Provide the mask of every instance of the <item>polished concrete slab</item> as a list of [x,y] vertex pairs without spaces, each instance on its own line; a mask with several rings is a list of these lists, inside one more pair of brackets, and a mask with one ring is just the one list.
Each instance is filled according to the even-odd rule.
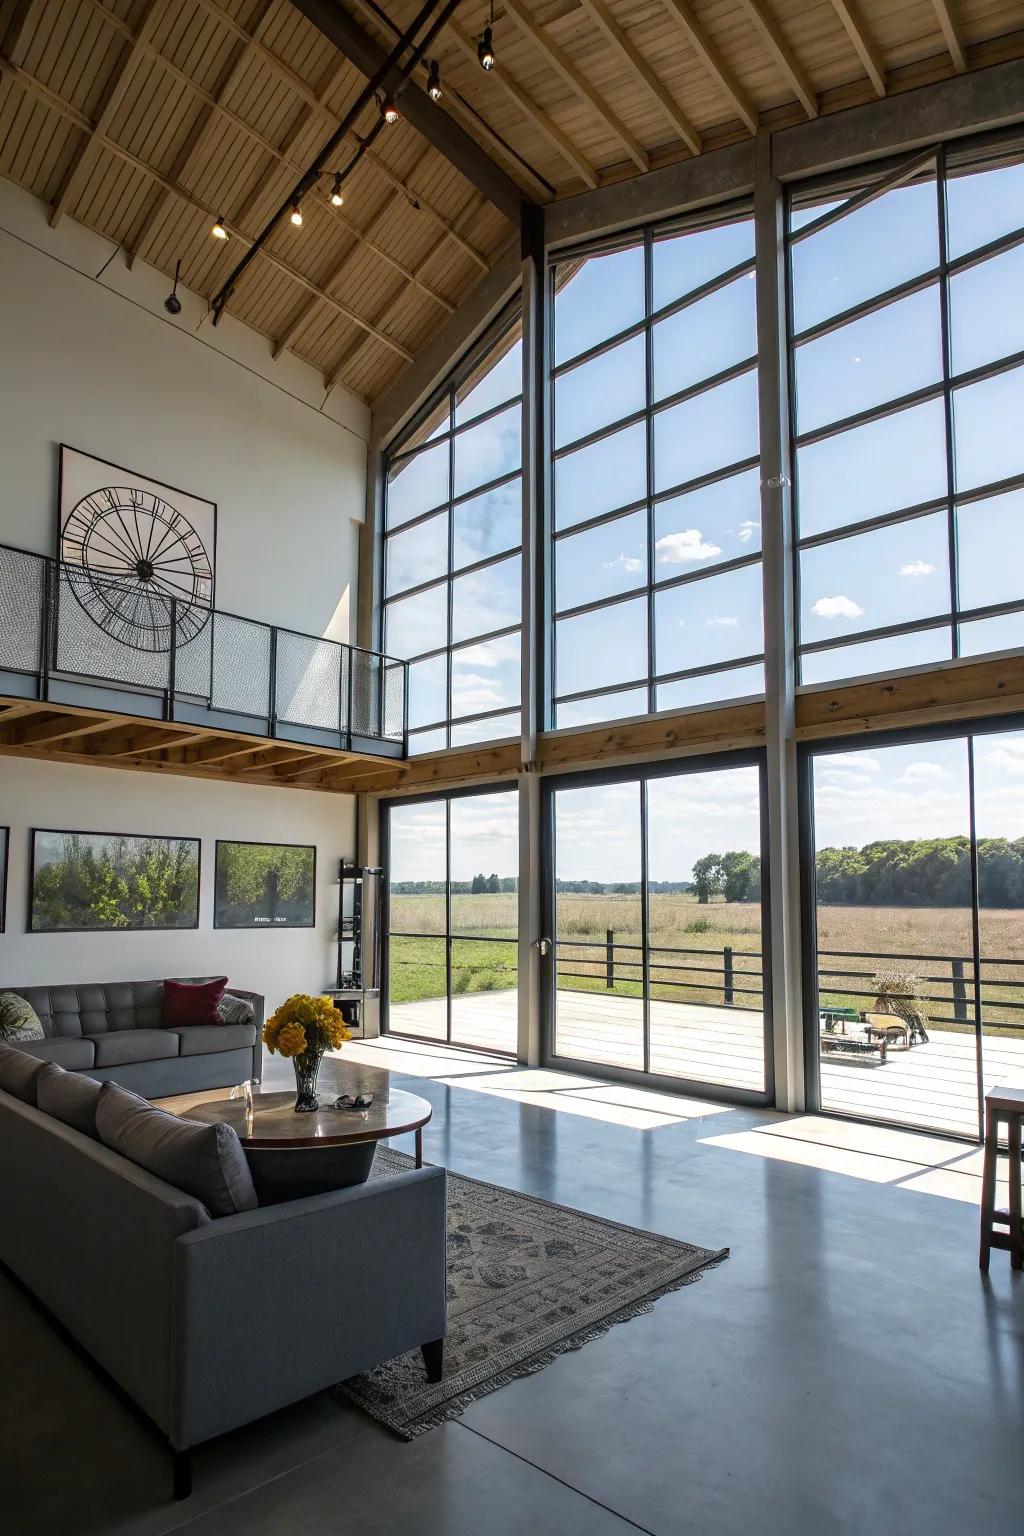
[[377,1536],[626,1532],[835,1536],[985,1536],[1017,1527],[1024,1502],[1024,1279],[998,1254],[987,1282],[976,1269],[978,1152],[953,1142],[814,1117],[788,1117],[514,1067],[503,1061],[404,1041],[346,1046],[353,1059],[389,1068],[435,1106],[424,1140],[429,1161],[732,1253],[727,1263],[595,1342],[470,1407],[463,1419],[406,1446],[327,1393],[199,1451],[192,1501],[171,1504],[167,1459],[160,1445],[6,1279],[0,1285],[0,1523],[11,1536],[159,1536],[176,1529],[205,1536],[285,1536],[359,1528]]

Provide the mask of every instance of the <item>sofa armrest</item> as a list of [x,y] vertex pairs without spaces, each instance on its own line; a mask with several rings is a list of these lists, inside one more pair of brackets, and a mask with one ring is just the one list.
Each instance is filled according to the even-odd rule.
[[263,1046],[262,1034],[265,1015],[265,1000],[263,995],[230,985],[226,990],[227,994],[250,1003],[253,1009],[253,1021],[256,1031],[253,1049],[253,1067],[251,1075],[252,1081],[262,1082]]
[[443,1169],[430,1168],[220,1219],[183,1236],[175,1243],[172,1417],[171,1442],[181,1450],[277,1409],[444,1335],[446,1316],[446,1175]]

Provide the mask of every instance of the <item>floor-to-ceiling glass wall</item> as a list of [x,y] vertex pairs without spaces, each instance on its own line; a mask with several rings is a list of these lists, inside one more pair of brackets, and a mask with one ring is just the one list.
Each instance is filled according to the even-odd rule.
[[1024,732],[949,735],[815,751],[810,763],[808,876],[813,884],[814,974],[809,1008],[822,1109],[974,1137],[980,1134],[982,1093],[999,1084],[1024,1082]]
[[554,1060],[596,1064],[702,1085],[741,1095],[765,1096],[768,1087],[766,998],[762,940],[762,781],[758,761],[745,757],[549,783],[547,825],[553,843],[547,895],[552,952],[549,958],[549,1056]]
[[384,1028],[391,1033],[514,1054],[517,1046],[517,983],[518,791],[503,788],[392,804],[385,811],[386,924],[385,929],[386,981]]

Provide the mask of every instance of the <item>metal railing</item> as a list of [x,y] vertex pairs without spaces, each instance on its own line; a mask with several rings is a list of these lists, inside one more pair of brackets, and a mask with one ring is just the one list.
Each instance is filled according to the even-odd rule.
[[407,662],[359,647],[255,620],[164,593],[151,586],[96,572],[0,543],[0,693],[55,702],[91,702],[115,712],[217,727],[306,744],[405,756],[407,749]]
[[[873,977],[883,970],[897,968],[915,979],[915,1000],[925,1005],[924,1016],[928,1025],[972,1031],[980,1021],[985,1030],[1024,1030],[1024,959],[982,956],[978,968],[972,956],[818,950],[818,1003],[825,1008],[834,1006],[825,999],[850,999],[857,1013],[872,1011],[879,993]],[[1016,975],[1000,976],[1008,968],[1016,969]],[[1008,1018],[994,1016],[1005,1009]],[[866,966],[847,962],[871,962]]]
[[[725,944],[718,949],[652,945],[647,947],[646,974],[652,997],[666,989],[680,992],[679,1002],[694,1001],[728,1007],[735,1006],[759,1008],[763,1005],[763,979],[761,951],[741,950]],[[598,982],[608,991],[629,983],[642,992],[645,974],[644,947],[638,943],[616,942],[615,929],[607,929],[603,941],[557,939],[559,986],[563,980]],[[562,964],[562,951],[576,951],[566,957],[573,970]],[[685,994],[704,994],[699,998]]]

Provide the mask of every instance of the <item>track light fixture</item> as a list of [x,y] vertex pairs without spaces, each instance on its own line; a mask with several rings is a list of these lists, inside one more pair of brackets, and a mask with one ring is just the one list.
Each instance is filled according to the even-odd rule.
[[211,227],[210,233],[214,237],[223,241],[227,241],[229,237],[228,230],[225,223],[224,216],[219,214]]
[[303,217],[299,201],[297,199],[293,202],[290,217],[291,224],[296,227],[301,227],[303,223]]
[[344,197],[341,190],[342,182],[342,173],[339,171],[334,173],[334,180],[333,189],[330,195],[330,201],[333,206],[340,207],[344,204]]
[[180,314],[182,307],[181,301],[176,294],[180,275],[181,262],[179,258],[176,264],[173,289],[164,302],[164,308],[172,317]]
[[491,25],[487,25],[478,46],[478,57],[481,67],[489,73],[495,66],[496,58],[493,47],[493,30]]
[[384,123],[390,126],[395,125],[400,119],[400,114],[394,100],[386,97],[381,101],[381,113]]
[[435,104],[441,101],[443,94],[438,61],[436,59],[430,62],[427,87],[428,95]]

